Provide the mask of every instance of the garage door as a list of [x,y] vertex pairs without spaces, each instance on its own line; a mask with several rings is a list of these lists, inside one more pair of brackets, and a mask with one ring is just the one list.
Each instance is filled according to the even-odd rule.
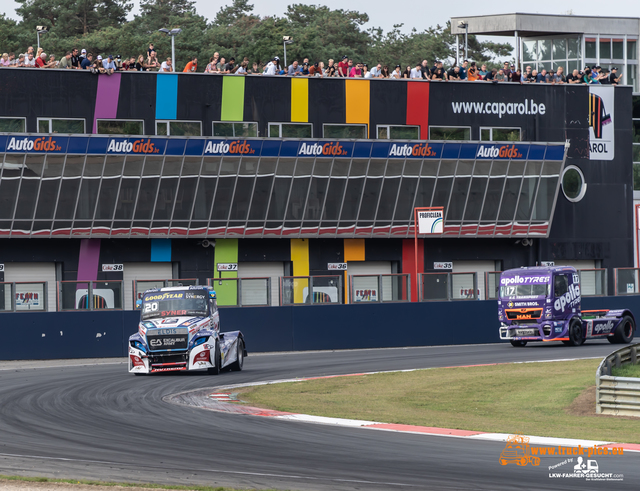
[[[477,273],[477,280],[478,298],[482,300],[486,299],[485,290],[485,272],[495,271],[495,261],[453,261],[453,273],[466,273],[473,272]],[[463,298],[469,296],[473,291],[473,284],[471,276],[460,276],[454,275],[452,279],[453,298]]]
[[386,275],[391,274],[391,262],[387,261],[351,261],[347,263],[347,271],[349,276],[358,275],[372,275],[371,277],[361,278],[352,278],[354,297],[350,299],[350,303],[354,303],[362,301],[379,301],[378,296],[382,294],[382,301],[392,301],[394,297],[393,290],[394,283],[391,277],[382,278],[382,292],[378,292],[378,280],[377,275]]
[[[166,263],[124,263],[123,268],[125,310],[133,310],[134,306],[133,293],[133,282],[136,280],[167,280],[172,279],[172,264],[168,262]],[[149,288],[164,287],[163,283],[159,282],[157,284],[149,283],[144,284],[144,289]]]
[[[284,263],[280,262],[240,262],[238,265],[238,278],[271,278],[271,305],[279,305],[279,278],[284,276]],[[242,301],[243,305],[265,305],[267,301],[267,296],[263,282],[254,282],[244,281],[242,288]]]
[[[5,263],[5,270],[4,274],[5,282],[48,282],[47,295],[47,311],[56,311],[56,286],[55,263]],[[44,286],[33,284],[25,284],[21,285],[16,285],[16,310],[44,310]],[[9,289],[5,289],[5,305],[9,306],[11,301],[10,293]]]

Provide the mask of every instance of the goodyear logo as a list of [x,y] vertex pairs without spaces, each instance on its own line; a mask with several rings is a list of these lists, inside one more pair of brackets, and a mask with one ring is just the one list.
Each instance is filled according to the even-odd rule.
[[480,145],[476,157],[489,158],[522,158],[523,155],[519,151],[514,144],[510,146],[506,145],[498,147],[496,146],[488,146]]
[[56,141],[50,137],[47,139],[44,137],[37,138],[34,140],[26,137],[24,138],[20,138],[12,137],[7,146],[6,151],[39,151],[43,152],[52,151],[60,151],[62,150],[61,146],[57,145]]
[[206,154],[235,154],[242,155],[253,154],[256,152],[247,141],[238,140],[227,143],[226,141],[216,142],[209,141],[206,146],[204,152]]
[[427,144],[413,144],[415,145],[405,144],[402,145],[398,144],[392,144],[389,152],[389,156],[410,157],[408,156],[419,157],[427,157],[436,156],[436,152],[432,147]]
[[147,154],[160,153],[160,149],[156,148],[150,139],[145,140],[141,139],[130,142],[132,141],[125,140],[123,141],[111,140],[107,149],[108,153],[114,152],[121,153],[138,153]]
[[178,299],[183,298],[184,294],[185,293],[164,293],[162,294],[152,295],[145,297],[145,301],[163,300],[170,299]]
[[314,143],[315,144],[302,143],[297,155],[317,156],[321,155],[326,156],[346,156],[348,152],[342,146],[339,142],[329,142],[324,144]]

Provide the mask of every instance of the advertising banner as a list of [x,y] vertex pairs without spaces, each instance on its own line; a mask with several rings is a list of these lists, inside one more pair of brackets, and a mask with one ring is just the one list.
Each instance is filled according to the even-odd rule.
[[589,129],[589,160],[614,160],[614,93],[615,89],[613,86],[589,85],[589,111],[588,115]]

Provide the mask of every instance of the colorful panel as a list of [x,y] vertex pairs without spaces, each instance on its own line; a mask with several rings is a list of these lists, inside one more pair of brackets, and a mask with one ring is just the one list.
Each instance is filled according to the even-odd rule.
[[309,111],[308,110],[309,106],[308,97],[309,93],[308,78],[291,78],[291,122],[308,122]]
[[88,280],[93,281],[97,280],[99,262],[101,239],[82,239],[80,243],[80,247],[78,267],[77,281]]
[[[414,239],[404,239],[402,242],[402,273],[411,275],[411,302],[418,302],[418,287],[415,260],[415,243]],[[418,261],[417,274],[424,272],[424,239],[418,239]]]
[[96,134],[97,130],[96,119],[115,119],[117,115],[118,101],[120,89],[121,74],[115,73],[110,76],[102,76],[98,77],[97,91],[96,98],[92,133]]
[[171,253],[172,249],[171,245],[171,239],[151,239],[151,262],[171,262]]
[[344,239],[344,258],[345,262],[352,261],[365,261],[365,239]]
[[346,124],[367,124],[369,131],[370,117],[370,84],[369,80],[345,80],[346,111]]
[[416,125],[420,126],[420,139],[424,140],[428,140],[428,126],[429,104],[429,90],[430,84],[425,82],[407,82],[407,114],[406,125]]
[[[231,271],[218,272],[218,264],[237,264],[238,260],[238,239],[216,239],[214,260],[215,264],[214,278],[238,278],[237,270]],[[237,305],[237,281],[214,281],[213,285],[216,291],[218,305]]]
[[[309,276],[309,243],[308,239],[291,239],[291,260],[293,264],[293,276]],[[308,280],[304,279],[305,280],[295,280],[293,285],[294,289],[294,303],[304,303],[304,289],[308,287]]]
[[243,121],[244,103],[245,77],[226,76],[223,78],[222,93],[221,121]]
[[162,73],[157,76],[156,81],[156,120],[175,120],[177,116],[178,75]]

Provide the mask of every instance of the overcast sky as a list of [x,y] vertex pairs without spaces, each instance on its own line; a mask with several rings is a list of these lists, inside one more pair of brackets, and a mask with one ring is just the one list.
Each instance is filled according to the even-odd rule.
[[[322,0],[315,1],[294,0],[253,0],[254,12],[262,16],[273,15],[282,16],[289,4],[298,3],[326,5],[333,9],[341,8],[365,12],[370,16],[370,22],[365,28],[379,26],[388,31],[396,24],[404,23],[404,30],[408,31],[413,27],[420,30],[439,24],[443,24],[453,16],[502,14],[515,12],[553,14],[566,14],[600,16],[640,17],[640,3],[636,0],[620,0],[613,3],[601,0],[565,0],[560,2],[556,0],[493,0],[489,2],[474,0],[458,0],[454,2],[418,2],[414,0]],[[232,3],[218,0],[196,0],[196,11],[210,20],[214,18],[221,6]],[[0,0],[0,13],[4,13],[9,17],[17,19],[15,9],[18,5],[12,0]],[[133,13],[137,12],[139,1],[134,0],[135,7]]]

